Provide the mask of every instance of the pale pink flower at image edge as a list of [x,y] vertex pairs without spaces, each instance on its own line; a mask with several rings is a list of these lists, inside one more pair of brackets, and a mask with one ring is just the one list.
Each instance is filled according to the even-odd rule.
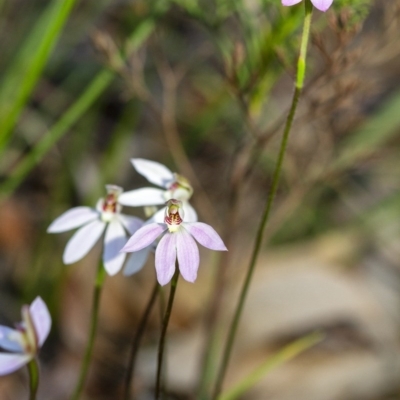
[[40,297],[37,297],[30,306],[24,306],[22,309],[22,317],[23,321],[17,325],[17,329],[13,329],[6,326],[0,325],[0,347],[9,352],[0,354],[0,375],[6,375],[12,373],[26,364],[35,357],[49,334],[51,327],[51,319],[50,314],[46,305]]
[[140,228],[128,241],[121,251],[124,252],[132,252],[139,251],[155,241],[161,234],[165,233],[158,244],[155,255],[155,264],[158,282],[162,285],[166,284],[171,280],[174,273],[176,260],[178,260],[178,264],[181,275],[186,281],[195,282],[200,261],[199,252],[195,239],[203,246],[213,250],[223,251],[227,251],[227,249],[217,232],[210,226],[206,224],[198,222],[183,222],[179,215],[179,211],[174,214],[168,214],[169,207],[174,206],[179,209],[181,202],[173,199],[167,203],[165,223],[151,223]]
[[[314,6],[314,7],[323,12],[327,11],[329,9],[333,2],[333,0],[311,0],[311,2]],[[282,5],[287,6],[291,6],[299,3],[304,0],[282,0]]]

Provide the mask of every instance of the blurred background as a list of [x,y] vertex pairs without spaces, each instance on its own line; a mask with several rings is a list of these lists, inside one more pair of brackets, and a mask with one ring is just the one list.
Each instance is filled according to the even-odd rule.
[[[202,368],[211,323],[219,332],[203,382],[208,393],[251,252],[257,227],[267,198],[285,119],[290,105],[304,10],[302,6],[282,7],[280,0],[1,0],[0,5],[0,324],[9,325],[19,320],[20,306],[41,295],[49,306],[54,321],[51,334],[40,354],[42,376],[39,399],[68,399],[75,384],[87,338],[94,275],[101,250],[100,244],[76,265],[64,266],[61,255],[70,234],[47,235],[47,225],[66,210],[77,205],[93,206],[105,193],[104,185],[110,183],[130,190],[149,185],[131,166],[129,158],[138,157],[158,161],[188,178],[194,187],[192,202],[201,220],[213,226],[223,238],[230,252],[223,256],[201,249],[201,263],[197,283],[180,282],[168,332],[167,399],[200,399]],[[291,134],[279,187],[224,386],[227,390],[291,342],[317,330],[324,333],[324,340],[269,372],[240,398],[258,400],[400,400],[400,156],[400,1],[335,0],[328,13],[314,12],[305,86]],[[155,281],[153,256],[142,271],[131,277],[107,277],[101,301],[99,329],[85,395],[87,399],[116,399],[120,398],[130,343]],[[132,398],[152,399],[154,387],[157,345],[160,329],[160,306],[154,307],[137,364]],[[0,399],[16,400],[28,397],[28,374],[23,370],[0,379]],[[125,207],[123,212],[145,218],[144,210]]]

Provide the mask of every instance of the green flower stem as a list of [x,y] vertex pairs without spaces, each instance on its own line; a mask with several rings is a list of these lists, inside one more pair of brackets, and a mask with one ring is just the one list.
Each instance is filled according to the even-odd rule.
[[138,326],[137,330],[132,342],[131,350],[129,358],[128,365],[123,391],[123,400],[130,400],[130,390],[132,379],[134,374],[134,370],[136,358],[139,348],[141,340],[151,312],[155,303],[159,290],[157,281],[156,281],[149,300],[146,307]]
[[223,383],[237,330],[247,294],[261,247],[265,228],[268,221],[273,203],[277,190],[282,168],[283,161],[296,109],[304,82],[306,66],[306,55],[311,23],[312,7],[310,0],[305,0],[305,16],[300,51],[297,68],[296,84],[289,113],[287,118],[278,156],[273,176],[273,178],[269,194],[256,236],[251,258],[246,276],[244,281],[235,312],[229,331],[223,354],[221,365],[217,377],[215,389],[212,398],[214,400],[218,398],[221,392]]
[[27,365],[27,367],[29,372],[29,376],[30,382],[29,381],[30,391],[29,400],[36,400],[36,397],[39,384],[39,369],[38,364],[35,358],[33,358]]
[[166,333],[172,309],[174,299],[178,281],[179,275],[179,270],[177,267],[175,273],[171,281],[171,285],[168,302],[163,321],[161,334],[160,337],[158,351],[157,376],[156,377],[155,400],[159,400],[161,393],[161,382],[163,361],[164,351],[165,345]]
[[91,318],[91,322],[89,336],[87,345],[84,357],[82,363],[79,378],[71,399],[74,400],[78,400],[80,396],[85,382],[89,367],[97,328],[99,309],[100,299],[101,293],[106,275],[107,275],[105,269],[104,269],[102,260],[100,260],[97,271],[93,295],[93,300]]

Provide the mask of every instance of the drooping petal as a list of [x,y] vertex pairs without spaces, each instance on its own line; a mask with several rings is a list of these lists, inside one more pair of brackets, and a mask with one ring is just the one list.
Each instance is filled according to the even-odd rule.
[[216,231],[210,226],[204,223],[197,222],[193,223],[186,223],[182,224],[187,231],[203,246],[213,250],[226,251],[227,249],[222,240]]
[[118,219],[114,219],[107,225],[104,242],[103,258],[104,266],[108,274],[112,276],[119,272],[125,260],[126,254],[119,252],[125,244],[127,240],[125,231],[122,225]]
[[291,6],[300,2],[301,1],[303,0],[282,0],[282,5],[287,6]]
[[165,203],[164,190],[155,188],[142,188],[136,190],[128,191],[121,194],[118,200],[120,204],[133,207],[142,206],[159,205]]
[[319,10],[324,12],[327,11],[332,4],[333,2],[333,0],[311,0],[312,4]]
[[173,173],[165,166],[157,162],[152,161],[144,159],[136,158],[131,160],[133,165],[137,172],[143,176],[150,182],[158,186],[162,187],[167,188],[174,179]]
[[182,228],[175,234],[177,238],[176,241],[177,255],[180,273],[186,281],[193,282],[197,279],[197,273],[199,265],[199,251],[197,245],[195,241],[190,234],[186,231],[184,227],[180,227]]
[[0,376],[6,375],[11,373],[17,370],[27,363],[33,356],[29,354],[20,354],[4,353],[0,353]]
[[22,333],[14,329],[4,326],[0,325],[0,347],[8,351],[21,353],[24,349],[23,348],[24,339],[23,338]]
[[149,255],[150,249],[151,251],[152,246],[147,246],[149,247],[146,247],[141,250],[134,252],[129,256],[123,271],[123,275],[125,276],[129,276],[134,274],[140,271],[143,267],[146,262]]
[[121,252],[132,252],[140,250],[152,244],[163,231],[167,229],[165,224],[152,223],[145,225],[134,233],[122,249]]
[[71,264],[79,260],[85,256],[95,244],[103,233],[106,223],[100,220],[96,220],[79,229],[71,238],[67,244],[63,256],[63,262],[66,264]]
[[196,222],[198,221],[198,217],[196,212],[194,208],[187,202],[183,202],[182,205],[182,207],[184,211],[184,221],[187,222]]
[[143,226],[144,222],[144,221],[139,218],[122,214],[118,214],[117,216],[120,221],[127,231],[132,235],[141,227]]
[[64,213],[51,223],[47,230],[48,233],[57,233],[64,232],[69,230],[74,229],[100,217],[97,211],[91,208],[81,206],[83,207],[76,207],[69,210]]
[[175,270],[176,254],[176,241],[177,235],[174,233],[168,233],[163,236],[158,245],[156,250],[155,257],[155,264],[157,276],[157,279],[160,285],[166,285],[171,279],[174,274]]
[[38,342],[39,347],[41,347],[48,335],[50,331],[51,327],[51,317],[48,309],[41,297],[37,297],[31,304],[29,309],[35,330]]

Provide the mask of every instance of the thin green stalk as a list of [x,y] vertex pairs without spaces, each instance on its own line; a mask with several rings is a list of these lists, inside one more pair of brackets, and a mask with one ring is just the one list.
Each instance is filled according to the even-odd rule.
[[166,334],[168,325],[172,309],[174,299],[178,281],[179,275],[179,269],[176,267],[176,271],[171,281],[171,285],[168,302],[163,321],[162,329],[159,342],[158,353],[158,358],[157,371],[155,393],[155,400],[159,400],[161,393],[161,383],[163,360],[164,353]]
[[151,312],[155,303],[158,293],[158,285],[157,281],[156,281],[149,300],[146,307],[138,326],[136,333],[132,341],[131,351],[130,353],[125,381],[122,398],[125,400],[130,400],[130,390],[132,379],[134,375],[134,370],[136,358],[139,348],[141,340]]
[[289,136],[300,95],[304,83],[306,64],[306,55],[311,23],[312,7],[310,0],[305,0],[305,16],[299,57],[297,67],[297,71],[296,84],[289,113],[287,118],[273,177],[269,194],[256,236],[251,258],[235,312],[229,331],[223,354],[221,365],[217,377],[215,389],[212,398],[214,400],[218,398],[221,392],[223,383],[237,330],[247,294],[261,247],[265,228],[269,218],[270,213],[277,190],[282,168],[283,161],[287,146]]
[[93,300],[91,318],[91,322],[89,336],[87,345],[84,357],[82,363],[79,378],[71,399],[74,400],[78,400],[80,396],[85,382],[89,367],[96,333],[98,320],[99,308],[101,293],[105,279],[106,275],[107,275],[105,269],[104,269],[102,260],[100,260],[98,267],[95,283],[93,295]]
[[38,364],[35,358],[33,358],[27,365],[27,366],[29,373],[29,379],[30,379],[29,383],[30,391],[29,400],[36,400],[36,397],[39,384],[39,369]]

